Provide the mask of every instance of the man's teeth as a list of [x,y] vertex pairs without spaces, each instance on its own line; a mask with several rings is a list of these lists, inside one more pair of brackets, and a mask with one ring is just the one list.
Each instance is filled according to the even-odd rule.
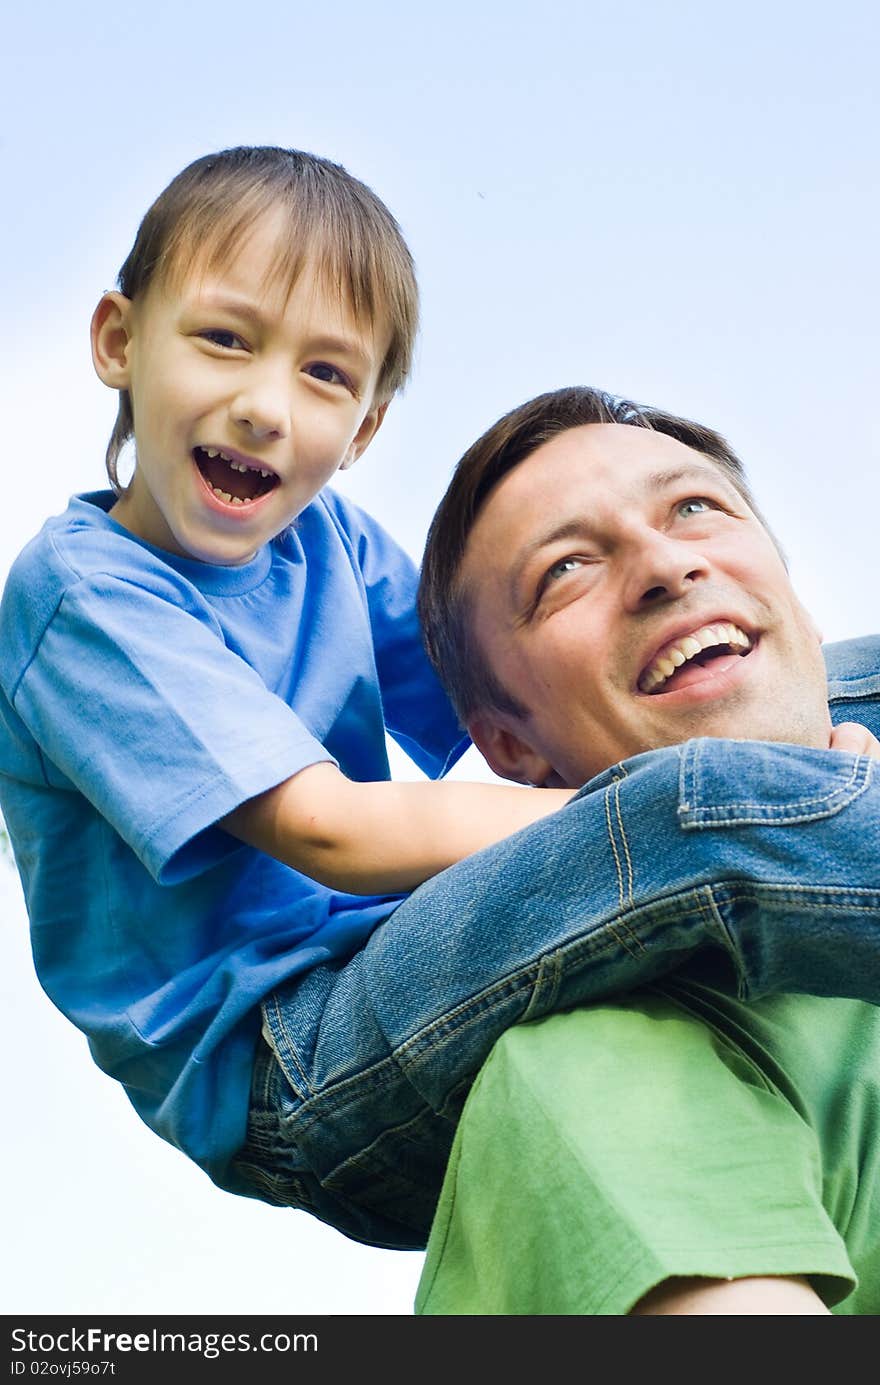
[[245,473],[251,470],[258,471],[262,477],[267,478],[274,474],[269,470],[257,467],[251,467],[229,456],[219,449],[211,447],[203,447],[201,450],[210,458],[220,457],[224,461],[234,470]]
[[752,648],[752,640],[743,630],[729,622],[718,622],[701,628],[665,647],[661,653],[640,677],[638,686],[641,692],[648,693],[655,691],[665,683],[676,670],[705,649],[723,645],[729,646],[732,650],[746,652]]

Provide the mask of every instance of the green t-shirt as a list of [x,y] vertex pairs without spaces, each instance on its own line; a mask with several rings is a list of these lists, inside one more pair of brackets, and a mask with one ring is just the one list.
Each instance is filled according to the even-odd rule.
[[835,1314],[880,1314],[880,1008],[854,1001],[787,995],[745,1003],[717,986],[705,985],[696,972],[611,1003],[592,1006],[514,1027],[499,1040],[474,1084],[461,1118],[430,1238],[415,1307],[417,1314],[625,1315],[648,1290],[671,1276],[805,1275]]

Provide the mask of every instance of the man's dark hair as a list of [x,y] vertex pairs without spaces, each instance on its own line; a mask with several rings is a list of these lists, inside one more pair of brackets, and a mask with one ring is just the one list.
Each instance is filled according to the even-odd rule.
[[464,726],[477,710],[493,709],[521,717],[527,713],[520,703],[507,692],[493,675],[474,637],[470,594],[460,579],[460,569],[470,532],[484,501],[504,476],[552,438],[568,430],[590,424],[623,424],[662,432],[715,462],[766,528],[748,487],[743,465],[721,435],[699,424],[594,388],[574,386],[545,393],[506,413],[469,448],[458,464],[431,524],[423,559],[417,604],[428,654]]

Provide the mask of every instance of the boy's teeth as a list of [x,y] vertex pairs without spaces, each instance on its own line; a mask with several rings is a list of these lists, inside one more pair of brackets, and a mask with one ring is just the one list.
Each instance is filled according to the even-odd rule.
[[240,497],[232,495],[216,486],[209,484],[213,493],[227,504],[240,505],[246,502]]
[[232,469],[244,474],[251,470],[258,471],[263,478],[270,478],[273,473],[268,469],[257,467],[252,467],[229,456],[222,450],[214,447],[204,446],[201,450],[210,458],[221,457]]

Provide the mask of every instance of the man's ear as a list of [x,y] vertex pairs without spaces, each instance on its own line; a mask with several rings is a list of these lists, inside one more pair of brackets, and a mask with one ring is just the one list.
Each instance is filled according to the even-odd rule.
[[117,292],[107,292],[101,298],[92,316],[90,333],[93,364],[100,379],[109,387],[120,390],[129,388],[132,304],[130,299]]
[[376,406],[366,415],[339,466],[339,470],[348,470],[362,454],[373,438],[381,425],[387,411],[390,400]]
[[478,713],[470,720],[467,728],[472,740],[495,774],[518,783],[534,786],[543,786],[554,780],[559,782],[549,761],[537,753],[517,731],[490,713]]

